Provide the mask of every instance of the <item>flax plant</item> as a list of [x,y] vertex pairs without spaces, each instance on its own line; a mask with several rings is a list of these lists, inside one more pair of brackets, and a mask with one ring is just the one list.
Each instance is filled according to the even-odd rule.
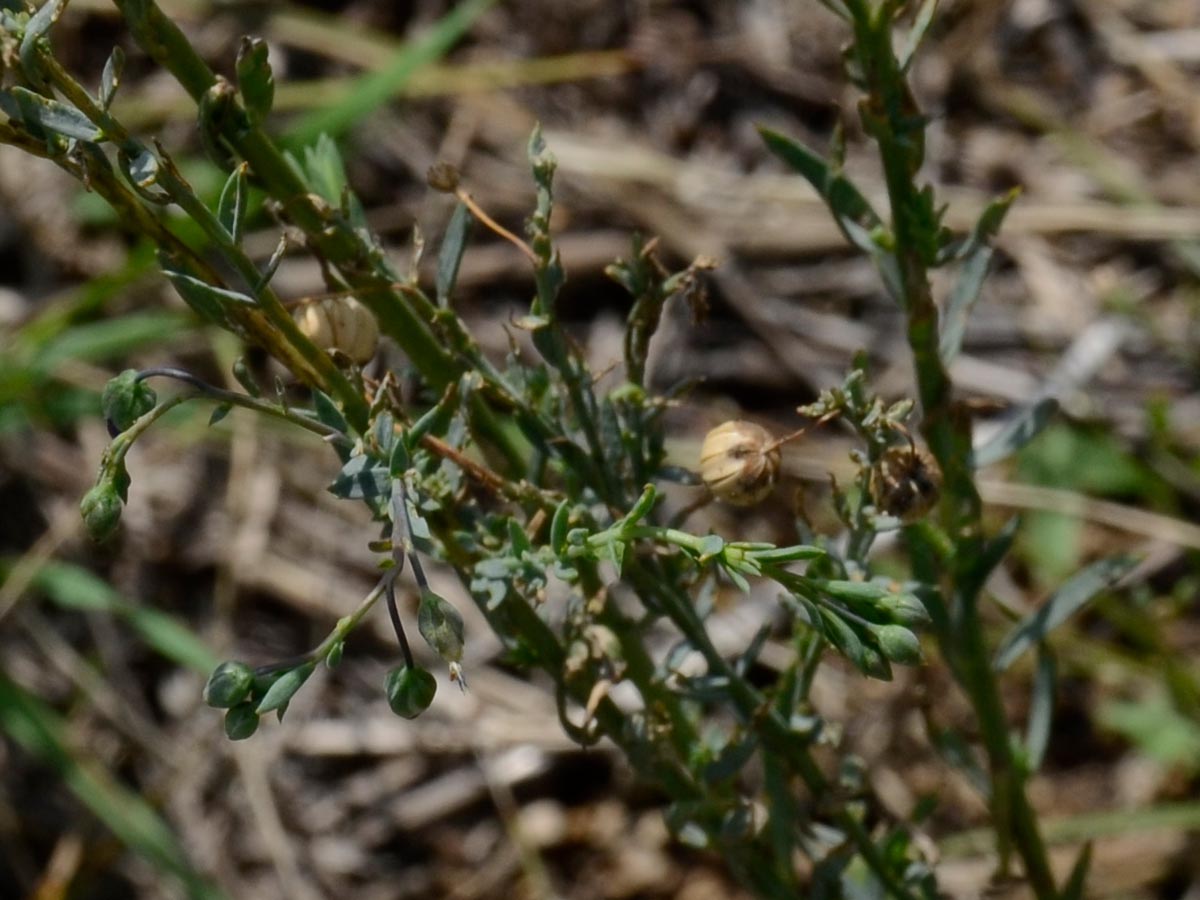
[[[1062,890],[1055,884],[1025,787],[1041,751],[1011,739],[997,674],[1030,646],[1047,660],[1046,631],[1126,569],[1125,560],[1086,569],[1050,602],[1051,615],[1019,623],[994,659],[983,628],[982,587],[1013,534],[986,535],[975,481],[971,421],[947,374],[991,255],[989,243],[1013,197],[993,203],[966,237],[946,231],[931,188],[920,184],[925,124],[905,78],[935,9],[926,1],[910,18],[898,0],[823,0],[848,25],[847,75],[862,92],[858,113],[885,172],[891,215],[879,215],[842,171],[839,146],[827,160],[780,134],[763,131],[768,147],[816,187],[850,243],[874,260],[886,291],[904,313],[918,387],[917,400],[886,404],[872,392],[863,360],[855,360],[843,384],[799,411],[816,424],[840,419],[860,440],[855,490],[834,492],[844,536],[806,536],[785,547],[690,531],[663,511],[662,482],[701,483],[666,459],[662,398],[645,384],[646,358],[664,306],[697,299],[709,260],[670,272],[640,238],[607,272],[631,297],[622,384],[605,391],[558,320],[557,299],[566,277],[550,230],[555,164],[538,131],[529,142],[534,207],[522,237],[496,226],[445,166],[431,172],[430,184],[459,200],[440,246],[434,290],[393,267],[347,183],[337,145],[325,135],[289,153],[269,133],[274,81],[263,42],[246,37],[235,60],[236,83],[217,75],[153,0],[114,0],[139,49],[178,80],[196,103],[200,141],[229,175],[218,201],[210,206],[190,186],[165,147],[132,133],[110,111],[124,60],[115,50],[94,95],[55,59],[50,34],[65,2],[53,0],[35,10],[0,9],[0,140],[59,165],[105,199],[157,249],[163,272],[197,315],[266,350],[312,398],[296,406],[281,383],[273,398],[236,366],[245,393],[220,389],[171,367],[121,374],[104,393],[104,411],[114,438],[81,509],[90,532],[101,540],[117,529],[129,485],[125,453],[168,409],[185,402],[210,401],[216,419],[235,408],[284,419],[325,439],[341,466],[328,490],[369,507],[379,523],[379,583],[313,650],[256,666],[230,659],[215,670],[204,691],[232,739],[250,738],[267,712],[279,717],[320,664],[337,665],[348,635],[385,599],[403,661],[384,676],[383,691],[396,714],[412,718],[436,702],[437,679],[415,661],[396,594],[396,577],[408,565],[420,590],[416,628],[464,690],[466,633],[459,610],[429,587],[421,560],[434,557],[452,566],[514,662],[551,676],[563,727],[581,745],[610,740],[668,801],[667,821],[680,840],[719,852],[739,878],[760,896],[936,897],[934,869],[913,840],[917,824],[887,821],[856,766],[807,699],[816,671],[829,653],[838,653],[866,677],[890,679],[893,666],[921,663],[919,631],[928,628],[974,709],[986,762],[981,784],[990,804],[1003,871],[1014,850],[1038,898],[1080,896],[1087,855]],[[530,333],[535,355],[513,347],[504,361],[487,357],[454,309],[455,282],[472,223],[515,243],[529,262],[533,300],[517,325]],[[783,441],[734,422],[710,444],[708,483],[717,497],[755,503],[771,490]],[[718,651],[707,625],[717,585],[771,581],[780,596],[778,618],[733,659]],[[331,305],[295,318],[271,284],[276,265],[291,248],[319,259]],[[242,246],[252,188],[292,235],[264,265]],[[406,401],[394,373],[362,369],[376,326],[403,351],[421,387]],[[900,529],[912,564],[908,582],[874,575],[868,555],[876,534]],[[794,648],[794,660],[765,688],[748,677],[773,629]],[[1017,448],[1048,418],[1041,404],[1020,414],[986,453],[991,459]],[[961,266],[960,282],[940,309],[931,292],[929,270],[952,263]],[[207,241],[202,250],[179,239],[164,214],[170,205],[181,209]],[[352,352],[336,344],[351,315],[371,315]],[[160,403],[150,380],[171,379],[176,391]],[[669,653],[652,652],[651,633],[672,635]],[[830,768],[815,751],[832,745],[841,764]],[[630,686],[636,702],[615,702],[619,685]],[[352,296],[368,313],[335,306]]]

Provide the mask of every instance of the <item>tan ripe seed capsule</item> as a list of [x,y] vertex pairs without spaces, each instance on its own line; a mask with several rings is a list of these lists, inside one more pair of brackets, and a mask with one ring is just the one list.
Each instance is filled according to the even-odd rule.
[[882,455],[871,471],[870,489],[875,505],[882,512],[908,522],[921,518],[932,509],[939,499],[943,477],[936,461],[928,450],[905,444],[889,447]]
[[296,311],[295,319],[302,332],[320,348],[329,351],[339,351],[354,362],[360,365],[370,360],[375,354],[379,337],[378,325],[370,310],[353,297],[335,297],[307,304]]
[[730,420],[714,428],[705,436],[700,453],[700,474],[706,486],[716,498],[735,506],[751,506],[761,501],[770,493],[777,479],[782,455],[772,435],[763,427],[751,422],[740,420]]

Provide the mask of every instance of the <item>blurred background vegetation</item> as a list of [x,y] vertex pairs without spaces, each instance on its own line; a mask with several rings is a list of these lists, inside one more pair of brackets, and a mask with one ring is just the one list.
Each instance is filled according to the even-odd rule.
[[[98,391],[124,367],[178,364],[221,384],[242,347],[194,319],[111,211],[46,162],[0,147],[0,897],[412,897],[739,897],[718,859],[671,845],[652,789],[635,782],[605,746],[580,752],[559,730],[552,694],[504,665],[480,618],[468,618],[472,693],[442,696],[418,722],[396,720],[377,688],[394,655],[384,620],[354,636],[343,665],[298,696],[287,721],[246,744],[229,744],[199,691],[217,658],[277,659],[308,648],[371,587],[366,510],[323,493],[336,465],[318,440],[236,412],[210,429],[206,410],[183,409],[133,451],[135,477],[121,535],[100,548],[84,540],[76,509],[106,442]],[[961,228],[994,192],[1021,186],[954,373],[986,432],[1011,404],[1052,395],[1065,414],[1012,463],[984,473],[983,494],[996,523],[1022,513],[1017,551],[988,585],[996,635],[1089,559],[1124,550],[1144,559],[1128,587],[1107,594],[1053,638],[1063,676],[1044,766],[1030,790],[1056,854],[1068,865],[1082,840],[1096,839],[1094,896],[1200,897],[1200,526],[1193,524],[1200,501],[1200,177],[1200,10],[1192,0],[946,0],[914,75],[921,105],[933,114],[927,166]],[[563,309],[598,371],[620,357],[625,298],[602,274],[636,231],[657,236],[668,262],[715,256],[709,310],[670,309],[650,364],[656,386],[700,379],[672,417],[677,462],[693,466],[701,434],[735,413],[788,432],[798,424],[794,408],[840,380],[853,352],[865,347],[884,396],[912,394],[899,313],[881,296],[869,263],[850,253],[812,190],[771,161],[753,126],[762,123],[824,147],[840,117],[849,130],[848,168],[862,183],[881,184],[859,139],[839,67],[840,24],[813,0],[572,0],[250,3],[162,0],[218,71],[230,71],[241,34],[266,37],[278,84],[273,130],[298,145],[324,130],[338,137],[371,223],[403,261],[417,229],[440,235],[453,203],[424,186],[432,162],[452,162],[483,207],[515,229],[532,206],[524,140],[537,119],[560,163],[558,229],[569,275]],[[892,684],[869,682],[831,662],[822,668],[813,696],[824,718],[839,722],[890,814],[924,819],[944,891],[965,898],[993,888],[984,806],[964,777],[943,763],[970,714],[938,666],[901,671]],[[137,52],[106,0],[73,0],[53,36],[60,59],[94,84],[114,43],[130,57],[115,110],[144,136],[159,135],[196,185],[215,197],[222,178],[205,160],[183,92]],[[788,448],[786,488],[753,512],[708,511],[724,534],[788,542],[796,513],[829,530],[828,473],[846,473],[848,444],[834,428]],[[478,233],[458,279],[465,315],[483,344],[502,354],[531,286],[514,247]],[[774,609],[773,596],[730,592],[712,623],[721,647],[736,653]],[[323,289],[316,262],[286,259],[275,286],[295,298]],[[1006,697],[1014,723],[1025,721],[1034,671],[1026,658]],[[247,246],[265,259],[276,241],[265,215]],[[437,587],[470,611],[456,581],[436,572]],[[768,643],[761,667],[788,651]]]

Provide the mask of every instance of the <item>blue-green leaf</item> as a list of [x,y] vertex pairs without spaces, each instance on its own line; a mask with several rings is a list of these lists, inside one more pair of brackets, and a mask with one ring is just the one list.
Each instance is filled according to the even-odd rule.
[[241,242],[243,226],[247,205],[247,178],[248,164],[244,162],[236,167],[225,182],[218,203],[218,219],[228,235],[235,244]]
[[102,138],[104,132],[78,110],[61,102],[48,98],[19,86],[14,86],[0,91],[0,108],[10,119],[22,123],[34,134],[40,136],[47,132],[82,141],[96,141]]
[[955,286],[947,300],[944,314],[941,319],[940,354],[944,365],[949,365],[957,356],[960,351],[970,313],[979,296],[993,253],[989,245],[981,245],[968,256],[961,269]]
[[1049,423],[1059,408],[1058,401],[1052,397],[1044,397],[1017,410],[993,437],[973,451],[973,466],[978,469],[1000,462],[1022,448],[1035,438]]
[[902,72],[907,72],[924,37],[933,19],[937,6],[938,0],[924,0],[917,14],[904,46],[898,56],[898,61]]
[[387,467],[377,465],[371,457],[361,454],[350,459],[343,467],[329,488],[330,492],[341,499],[360,499],[386,496],[390,488],[390,475]]
[[1054,706],[1057,668],[1054,654],[1046,644],[1041,643],[1038,649],[1038,655],[1025,741],[1026,760],[1029,773],[1036,772],[1041,766],[1050,737]]
[[436,297],[438,305],[444,308],[448,306],[455,287],[461,261],[473,221],[470,211],[460,202],[456,207],[448,224],[439,252],[436,285]]
[[22,68],[27,78],[36,85],[44,86],[45,82],[37,55],[39,41],[48,34],[49,30],[58,19],[66,5],[67,0],[49,0],[26,23],[19,51],[19,56]]
[[1020,188],[1014,188],[1004,195],[994,199],[985,207],[970,234],[943,247],[938,254],[936,264],[941,265],[953,261],[965,259],[974,253],[980,246],[984,245],[998,232],[1009,209],[1020,194]]
[[[765,127],[759,127],[759,132],[768,148],[809,182],[833,212],[839,226],[845,233],[847,221],[867,232],[881,225],[882,221],[866,199],[853,183],[842,174],[834,169],[822,158],[797,141]],[[863,240],[861,234],[854,236],[847,234],[847,239],[856,244]]]
[[996,654],[993,665],[998,672],[1006,669],[1032,645],[1045,639],[1052,630],[1060,625],[1102,591],[1109,587],[1134,567],[1137,559],[1127,556],[1118,556],[1098,561],[1085,568],[1055,592],[1047,602],[1013,628],[1002,642]]
[[120,46],[115,46],[111,52],[106,62],[102,73],[100,89],[98,97],[100,107],[107,112],[120,84],[125,62],[125,54]]
[[314,663],[308,662],[287,671],[273,682],[257,706],[256,711],[259,715],[279,709],[287,705],[312,673],[315,667]]

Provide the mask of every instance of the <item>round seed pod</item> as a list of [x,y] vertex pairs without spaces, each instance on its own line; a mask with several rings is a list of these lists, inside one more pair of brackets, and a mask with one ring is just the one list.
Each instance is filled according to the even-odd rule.
[[921,518],[935,506],[940,496],[942,476],[936,460],[927,450],[910,445],[897,445],[887,449],[872,469],[870,487],[875,506],[882,512],[908,522]]
[[763,500],[774,487],[780,468],[781,454],[770,432],[755,423],[741,420],[729,420],[715,427],[705,436],[700,453],[700,475],[705,484],[715,497],[734,506],[751,506]]
[[378,325],[370,310],[353,297],[333,297],[306,304],[297,309],[294,317],[301,331],[320,348],[330,351],[338,351],[360,366],[375,355],[379,337]]

